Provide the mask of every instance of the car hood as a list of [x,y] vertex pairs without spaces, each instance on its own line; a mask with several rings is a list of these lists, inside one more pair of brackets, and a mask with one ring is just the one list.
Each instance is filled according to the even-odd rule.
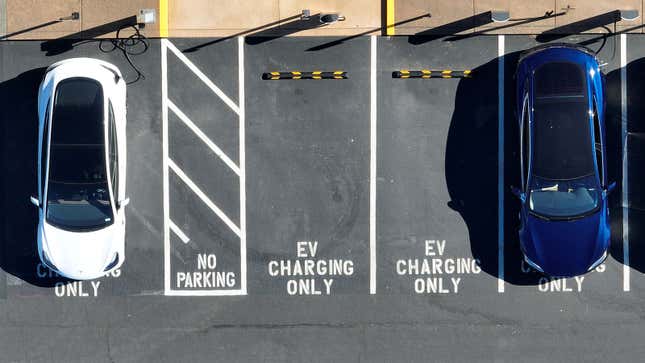
[[119,230],[119,226],[115,223],[109,226],[96,231],[86,232],[71,232],[60,229],[46,223],[42,223],[39,229],[39,235],[43,252],[47,254],[48,258],[55,266],[58,273],[68,278],[82,280],[97,278],[105,274],[104,270],[113,260],[116,253],[122,250],[118,247],[123,244],[124,234]]
[[541,219],[529,214],[527,221],[529,239],[524,244],[524,252],[529,259],[541,267],[545,274],[555,277],[570,277],[586,273],[589,269],[604,253],[608,247],[609,241],[609,228],[607,224],[607,215],[603,207],[601,210],[593,214],[582,218],[569,221],[557,221]]

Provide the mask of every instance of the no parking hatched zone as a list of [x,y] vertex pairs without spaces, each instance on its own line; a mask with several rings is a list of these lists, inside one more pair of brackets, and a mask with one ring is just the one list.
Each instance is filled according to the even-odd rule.
[[[202,295],[206,296],[245,295],[247,291],[246,270],[246,233],[244,127],[245,120],[244,93],[244,74],[243,37],[238,39],[238,62],[239,92],[237,104],[232,100],[172,43],[166,39],[161,40],[162,96],[163,186],[164,242],[164,295]],[[168,67],[169,57],[175,57],[191,72],[201,80],[206,87],[212,91],[213,97],[222,101],[233,112],[238,116],[239,152],[237,163],[209,138],[169,96]],[[174,161],[169,152],[169,113],[181,121],[180,125],[193,133],[210,151],[207,155],[197,155],[201,158],[217,158],[227,166],[236,176],[239,183],[239,218],[237,223],[210,198],[206,189],[191,178],[178,162]],[[212,241],[191,241],[191,237],[171,217],[171,190],[170,186],[171,178],[178,179],[194,200],[199,200],[200,206],[192,205],[187,208],[205,207],[212,212],[207,215],[218,223],[223,224],[233,233],[239,243],[239,274],[236,269],[220,268],[217,251],[203,247]],[[197,255],[192,257],[193,261],[184,261],[184,268],[173,269],[171,255],[176,247],[172,244],[188,244],[196,242]]]

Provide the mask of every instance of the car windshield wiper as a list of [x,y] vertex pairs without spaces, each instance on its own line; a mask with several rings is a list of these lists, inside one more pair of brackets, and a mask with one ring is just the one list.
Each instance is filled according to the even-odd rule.
[[579,214],[568,216],[549,216],[540,214],[530,210],[529,211],[530,214],[540,219],[548,221],[570,221],[580,219],[586,217],[595,213],[600,209],[600,204],[588,211]]
[[540,219],[548,221],[550,221],[554,219],[548,216],[539,214],[531,210],[529,210],[529,213],[534,216]]

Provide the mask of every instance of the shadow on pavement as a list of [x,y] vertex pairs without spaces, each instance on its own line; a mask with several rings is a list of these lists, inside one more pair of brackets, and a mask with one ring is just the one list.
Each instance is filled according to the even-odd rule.
[[[448,206],[460,213],[468,227],[472,254],[478,260],[483,271],[498,278],[498,98],[498,58],[474,69],[472,79],[461,79],[456,94],[454,111],[448,135],[445,164],[446,180],[451,200]],[[504,136],[504,193],[505,281],[517,285],[537,285],[542,274],[527,269],[523,271],[522,256],[520,251],[518,237],[519,221],[518,217],[519,203],[510,191],[510,185],[517,185],[520,177],[519,158],[519,130],[514,110],[515,104],[515,84],[514,75],[520,52],[505,55]]]
[[36,176],[37,160],[37,146],[38,123],[37,106],[38,88],[46,69],[38,68],[21,74],[15,78],[0,83],[0,95],[5,103],[2,109],[2,136],[1,140],[2,156],[0,167],[4,174],[0,181],[1,191],[0,196],[3,209],[2,219],[1,250],[0,267],[6,272],[30,284],[43,287],[52,287],[55,283],[68,281],[60,277],[42,278],[38,276],[38,268],[42,275],[50,271],[41,267],[37,251],[36,231],[38,220],[38,210],[30,203],[29,198],[37,192]]
[[[627,141],[628,149],[628,160],[627,187],[628,203],[629,265],[637,271],[645,272],[645,242],[643,238],[645,230],[645,193],[641,186],[645,178],[644,168],[645,162],[645,123],[642,119],[645,115],[645,105],[642,98],[645,91],[645,85],[641,81],[645,76],[645,57],[628,63],[626,67],[627,77],[627,109],[628,131]],[[612,242],[611,257],[625,264],[622,246],[622,214],[623,210],[622,199],[622,165],[620,75],[620,68],[608,74],[607,78],[608,110],[610,106],[616,108],[613,113],[614,117],[608,119],[607,127],[608,135],[612,132],[614,137],[608,137],[608,147],[612,147],[609,157],[615,161],[613,169],[615,173],[612,180],[616,180],[618,186],[611,197],[613,206],[612,213]]]

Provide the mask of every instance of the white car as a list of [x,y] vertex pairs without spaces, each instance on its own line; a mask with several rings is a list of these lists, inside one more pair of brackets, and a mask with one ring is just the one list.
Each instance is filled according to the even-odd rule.
[[38,251],[42,263],[60,275],[71,279],[82,280],[98,278],[120,267],[124,261],[125,229],[125,217],[124,208],[130,200],[125,197],[126,177],[126,85],[118,68],[106,62],[89,58],[74,58],[57,62],[49,67],[39,88],[38,101],[39,130],[38,147],[38,197],[31,197],[31,202],[39,208],[39,222],[37,235]]

